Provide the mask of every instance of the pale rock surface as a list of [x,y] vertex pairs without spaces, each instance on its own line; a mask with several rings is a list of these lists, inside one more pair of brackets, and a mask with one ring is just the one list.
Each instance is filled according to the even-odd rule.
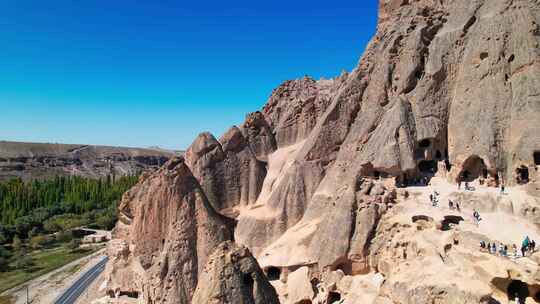
[[286,303],[294,304],[310,301],[314,298],[314,294],[313,287],[310,280],[308,267],[301,267],[288,275],[287,280],[287,299]]

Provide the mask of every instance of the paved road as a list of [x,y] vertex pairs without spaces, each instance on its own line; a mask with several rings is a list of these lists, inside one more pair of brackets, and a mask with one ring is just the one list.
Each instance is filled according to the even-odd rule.
[[53,302],[56,304],[73,304],[77,299],[88,287],[99,275],[103,271],[108,260],[108,256],[103,256],[101,260],[94,266],[88,270],[83,274],[69,287]]

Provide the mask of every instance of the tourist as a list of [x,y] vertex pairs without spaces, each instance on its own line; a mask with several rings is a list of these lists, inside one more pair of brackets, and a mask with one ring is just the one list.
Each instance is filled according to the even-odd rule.
[[491,252],[494,254],[498,253],[497,252],[496,244],[495,242],[493,243],[492,244]]
[[530,247],[529,245],[531,253],[534,253],[535,247],[535,241],[533,240],[530,241]]
[[473,217],[475,218],[475,222],[477,226],[478,226],[481,219],[479,214],[474,208],[473,213]]
[[460,190],[461,186],[461,180],[458,180],[458,190]]
[[501,183],[501,194],[504,194],[505,190],[505,186],[504,183]]
[[458,212],[461,212],[459,202],[456,202],[456,208]]
[[487,245],[487,249],[488,253],[491,253],[491,243],[488,242]]
[[518,256],[517,246],[514,244],[513,243],[513,248],[514,258],[517,258]]
[[501,244],[499,244],[499,255],[503,257],[504,255],[505,257],[504,250],[504,246],[501,242]]
[[525,257],[526,256],[526,252],[527,246],[526,248],[523,244],[521,248],[522,257]]
[[522,246],[525,247],[526,250],[528,250],[530,244],[530,240],[528,236],[526,236],[522,243]]
[[450,210],[454,209],[454,205],[452,201],[450,199],[448,203],[449,205],[449,209],[452,209]]
[[486,246],[486,243],[482,240],[481,239],[480,244],[481,251],[485,250]]
[[517,293],[515,295],[515,304],[522,304],[520,299]]
[[504,245],[504,249],[503,253],[504,251],[504,256],[507,257],[508,255],[508,246],[506,245]]

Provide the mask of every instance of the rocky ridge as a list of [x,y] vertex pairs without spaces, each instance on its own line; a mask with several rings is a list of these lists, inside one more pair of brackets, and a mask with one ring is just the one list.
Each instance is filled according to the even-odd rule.
[[111,175],[121,176],[137,174],[148,169],[156,169],[162,165],[169,159],[175,156],[176,152],[154,149],[133,148],[83,145],[53,144],[39,143],[31,143],[0,141],[0,181],[18,177],[24,180],[40,179],[60,175],[73,175],[96,178]]

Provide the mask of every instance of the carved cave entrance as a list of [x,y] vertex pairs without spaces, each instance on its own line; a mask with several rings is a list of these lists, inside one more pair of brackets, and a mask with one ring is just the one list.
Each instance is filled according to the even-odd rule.
[[462,181],[466,181],[470,182],[482,176],[482,177],[487,178],[488,172],[487,168],[483,159],[475,155],[468,158],[463,164],[462,169],[460,173],[460,178]]
[[519,298],[522,303],[525,303],[525,299],[529,296],[529,292],[528,285],[525,283],[519,280],[512,280],[508,286],[507,289],[507,293],[508,299],[512,300],[516,298],[516,296]]
[[277,267],[271,266],[267,268],[267,277],[269,281],[272,281],[279,280],[281,275],[281,270]]
[[525,166],[521,166],[516,169],[516,182],[519,184],[524,184],[529,182],[529,171],[527,167]]
[[533,153],[534,163],[536,166],[540,166],[540,151],[537,151]]
[[423,160],[418,163],[418,168],[421,173],[428,174],[434,174],[436,173],[438,168],[437,163],[435,160]]
[[127,297],[136,299],[139,298],[139,293],[136,291],[120,291],[118,296],[120,297],[123,296],[127,296]]

